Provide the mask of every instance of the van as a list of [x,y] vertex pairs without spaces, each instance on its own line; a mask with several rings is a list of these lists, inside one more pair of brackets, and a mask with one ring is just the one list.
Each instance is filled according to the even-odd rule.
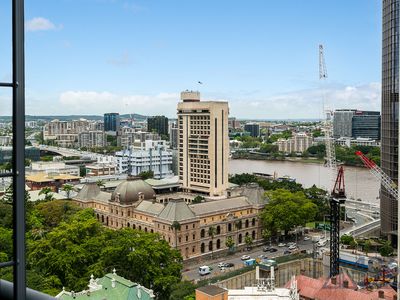
[[209,274],[210,274],[210,267],[208,266],[203,266],[199,267],[199,275],[203,276]]
[[245,260],[244,263],[245,266],[251,266],[256,264],[256,260],[254,259],[247,259],[249,260]]

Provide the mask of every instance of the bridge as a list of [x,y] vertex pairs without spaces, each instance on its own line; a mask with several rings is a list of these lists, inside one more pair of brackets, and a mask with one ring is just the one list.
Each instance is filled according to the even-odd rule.
[[97,157],[102,156],[102,154],[86,151],[81,151],[76,149],[59,147],[55,146],[41,145],[36,145],[36,147],[40,149],[42,151],[47,151],[51,152],[56,153],[64,157],[81,157],[89,158],[97,161]]

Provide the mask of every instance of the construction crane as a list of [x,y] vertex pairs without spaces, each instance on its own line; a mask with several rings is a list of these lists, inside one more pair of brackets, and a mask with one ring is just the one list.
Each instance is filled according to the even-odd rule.
[[346,198],[344,178],[344,170],[343,166],[340,166],[337,175],[333,190],[332,190],[330,198],[330,223],[331,227],[330,236],[330,277],[333,277],[339,274],[339,259],[340,231],[340,211],[341,213],[340,205],[345,203]]
[[[333,114],[331,110],[325,110],[325,99],[323,100],[323,110],[326,117],[325,118],[323,125],[325,136],[326,159],[325,166],[326,166],[336,173],[337,167],[335,149],[334,144],[333,133],[333,129],[332,116]],[[324,48],[321,43],[319,46],[319,76],[320,80],[324,80],[328,77],[324,54]],[[325,98],[325,93],[324,93],[323,97]]]
[[386,174],[383,171],[380,167],[376,165],[376,163],[371,160],[367,157],[360,151],[356,151],[355,154],[361,159],[364,164],[370,171],[381,183],[386,189],[394,198],[394,199],[398,199],[398,188],[395,182]]

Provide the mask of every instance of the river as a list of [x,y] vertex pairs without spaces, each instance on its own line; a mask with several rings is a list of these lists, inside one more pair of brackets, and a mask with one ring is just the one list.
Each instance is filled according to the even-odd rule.
[[[276,172],[279,177],[287,175],[295,179],[305,187],[309,187],[314,184],[325,189],[331,190],[334,184],[330,169],[319,164],[298,162],[282,161],[244,160],[246,159],[231,159],[229,162],[229,174],[251,173],[256,172],[272,174]],[[345,167],[345,185],[348,198],[360,199],[364,202],[379,204],[379,195],[380,183],[367,169],[359,167]]]

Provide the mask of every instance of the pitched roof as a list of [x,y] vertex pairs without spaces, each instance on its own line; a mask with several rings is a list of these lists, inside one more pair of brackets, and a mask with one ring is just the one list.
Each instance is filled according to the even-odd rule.
[[92,182],[94,183],[89,183],[85,184],[81,190],[79,192],[74,198],[74,199],[86,201],[91,200],[97,200],[105,202],[109,201],[111,197],[111,194],[106,192],[101,191],[99,186],[96,183]]
[[225,199],[204,202],[196,204],[193,204],[189,206],[192,211],[197,215],[201,215],[205,214],[216,213],[219,211],[223,211],[233,209],[238,209],[242,208],[251,207],[251,205],[248,201],[243,195],[238,197],[234,197]]
[[158,217],[165,220],[173,222],[174,221],[182,221],[192,219],[196,217],[192,210],[189,207],[184,201],[183,199],[173,199],[168,202],[168,203]]
[[221,294],[226,292],[226,290],[222,288],[215,285],[206,285],[195,289],[202,292],[207,295],[212,296],[220,295]]
[[145,200],[143,202],[142,200],[138,206],[137,206],[135,210],[142,211],[150,214],[157,215],[163,210],[165,206],[163,204],[156,202]]

